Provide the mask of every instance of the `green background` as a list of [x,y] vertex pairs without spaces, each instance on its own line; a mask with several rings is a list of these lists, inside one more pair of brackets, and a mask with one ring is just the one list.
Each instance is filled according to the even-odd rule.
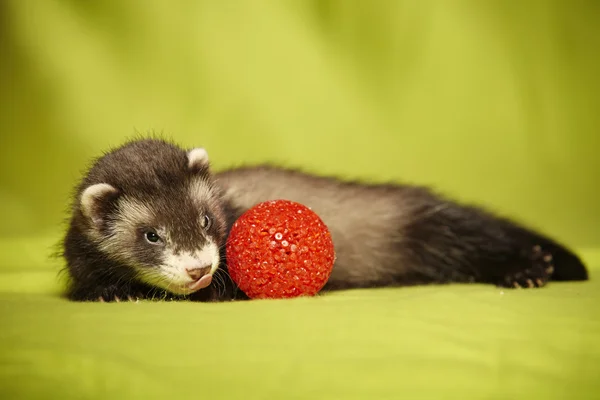
[[63,228],[70,191],[91,158],[141,132],[158,131],[186,146],[206,146],[215,168],[267,161],[350,178],[428,184],[460,200],[476,202],[545,231],[581,251],[595,276],[600,268],[600,137],[600,7],[597,2],[545,0],[507,1],[318,0],[310,1],[143,1],[7,0],[0,2],[0,348],[0,394],[82,398],[139,395],[227,398],[518,398],[566,398],[567,394],[600,399],[600,289],[596,282],[555,284],[538,291],[503,292],[483,285],[346,292],[309,299],[227,304],[73,304],[60,299],[59,261],[47,259]]

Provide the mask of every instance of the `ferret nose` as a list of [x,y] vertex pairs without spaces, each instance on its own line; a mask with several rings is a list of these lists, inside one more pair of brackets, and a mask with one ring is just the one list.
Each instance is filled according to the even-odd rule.
[[205,267],[199,268],[186,268],[187,273],[193,280],[197,280],[208,273],[211,269],[210,265]]

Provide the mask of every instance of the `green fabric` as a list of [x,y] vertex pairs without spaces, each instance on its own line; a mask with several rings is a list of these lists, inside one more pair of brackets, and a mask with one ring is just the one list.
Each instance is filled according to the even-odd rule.
[[600,393],[600,251],[584,253],[596,279],[585,283],[554,283],[540,290],[503,290],[485,285],[460,285],[348,291],[300,299],[218,303],[145,302],[133,303],[71,303],[56,296],[56,275],[32,248],[48,246],[48,239],[33,241],[2,243],[0,249],[13,248],[12,258],[0,267],[0,398],[107,398],[312,399],[396,399],[400,398],[455,399],[596,399]]
[[600,66],[598,8],[594,2],[525,1],[515,2],[379,0],[293,0],[185,1],[141,0],[90,2],[59,0],[7,0],[0,2],[0,386],[0,398],[113,398],[117,397],[260,398],[538,398],[600,398],[600,288],[598,282],[554,284],[536,291],[505,291],[485,286],[452,286],[346,292],[309,299],[221,304],[156,303],[120,304],[72,304],[61,299],[60,260],[48,258],[60,237],[71,190],[90,158],[140,132],[159,131],[186,146],[204,145],[217,170],[233,164],[272,161],[321,173],[383,181],[390,180],[429,184],[458,199],[478,203],[541,229],[583,252],[595,277],[600,276],[600,112]]

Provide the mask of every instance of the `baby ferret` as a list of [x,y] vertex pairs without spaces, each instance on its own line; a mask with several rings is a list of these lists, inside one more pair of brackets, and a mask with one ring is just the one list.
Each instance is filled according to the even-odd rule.
[[142,139],[129,142],[107,153],[95,161],[77,188],[68,231],[62,244],[69,277],[68,298],[79,301],[114,301],[147,298],[206,300],[246,299],[227,275],[225,244],[230,227],[242,213],[259,202],[275,199],[288,199],[311,207],[322,219],[331,231],[337,257],[331,276],[323,290],[401,286],[437,283],[486,283],[509,288],[531,288],[544,286],[549,280],[586,280],[588,276],[585,266],[573,252],[548,237],[477,207],[460,204],[439,195],[424,187],[395,184],[371,184],[310,175],[296,170],[265,166],[236,168],[212,174],[206,151],[201,148],[186,150],[166,141],[155,139]]

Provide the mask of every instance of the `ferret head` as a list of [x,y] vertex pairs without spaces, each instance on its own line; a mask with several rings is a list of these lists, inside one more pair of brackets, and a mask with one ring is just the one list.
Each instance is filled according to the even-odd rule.
[[186,151],[166,142],[155,140],[144,140],[130,143],[100,158],[92,168],[79,190],[77,206],[84,233],[107,257],[133,270],[140,281],[176,294],[188,294],[208,286],[220,263],[220,249],[225,242],[226,224],[218,189],[214,184],[209,171],[208,155],[204,149],[198,148]]

